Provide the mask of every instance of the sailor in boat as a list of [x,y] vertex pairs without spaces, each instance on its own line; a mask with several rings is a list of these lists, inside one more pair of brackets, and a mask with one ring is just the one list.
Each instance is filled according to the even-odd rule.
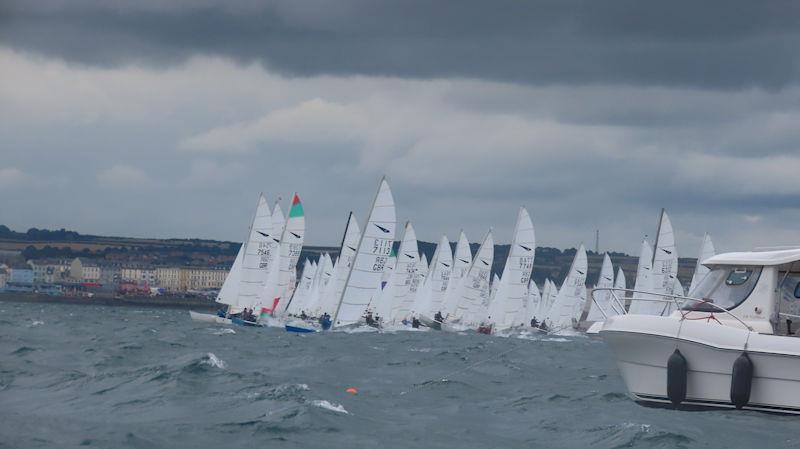
[[300,318],[303,320],[306,320],[308,317],[304,310],[302,311],[301,312]]
[[331,320],[330,316],[327,312],[322,314],[318,320],[318,321],[324,331],[330,328],[331,324]]
[[379,316],[377,312],[376,313],[374,317],[374,322],[375,320],[376,325],[380,326],[382,318]]
[[546,332],[547,330],[548,332],[548,327],[545,321],[544,320],[540,323],[539,328],[540,329]]
[[440,323],[441,323],[444,321],[444,317],[442,316],[441,311],[437,311],[437,312],[434,316],[434,320]]
[[365,321],[368,326],[373,326],[373,328],[376,324],[376,323],[375,319],[374,319],[371,311],[367,311],[366,315],[365,316]]
[[242,320],[246,321],[250,321],[252,322],[256,321],[256,317],[253,313],[253,309],[248,309],[246,308],[242,313],[242,317],[241,315]]
[[411,321],[412,328],[418,329],[420,326],[420,320],[416,317],[418,316],[413,316],[412,319],[412,323]]
[[530,325],[532,328],[536,328],[539,327],[539,323],[536,318],[535,315],[531,320]]

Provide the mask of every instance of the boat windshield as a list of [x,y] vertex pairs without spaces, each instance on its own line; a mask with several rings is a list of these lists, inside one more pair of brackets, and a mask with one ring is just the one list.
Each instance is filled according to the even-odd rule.
[[711,312],[718,311],[720,306],[727,310],[732,310],[748,298],[758,281],[761,271],[761,267],[717,267],[709,271],[692,292],[692,298],[701,299],[707,302],[687,301],[682,310]]

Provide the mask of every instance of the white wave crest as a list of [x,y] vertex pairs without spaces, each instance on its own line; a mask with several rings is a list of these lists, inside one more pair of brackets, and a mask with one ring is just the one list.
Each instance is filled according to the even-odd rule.
[[44,321],[38,320],[34,320],[33,322],[32,320],[31,326],[36,326],[43,325],[44,323]]
[[315,400],[311,403],[318,407],[339,413],[349,414],[343,406],[339,404],[333,404],[325,400]]
[[219,328],[221,329],[216,329],[211,333],[214,335],[219,335],[234,334],[236,333],[234,329],[228,328]]
[[207,357],[200,362],[220,369],[225,369],[227,365],[224,361],[220,359],[214,354],[209,352],[207,353]]

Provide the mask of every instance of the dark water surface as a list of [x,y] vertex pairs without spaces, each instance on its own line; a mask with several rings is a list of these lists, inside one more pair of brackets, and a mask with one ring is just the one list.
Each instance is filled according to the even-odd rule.
[[[608,349],[601,341],[585,338],[508,338],[424,332],[295,335],[279,329],[230,328],[191,321],[186,311],[83,306],[0,303],[0,448],[100,447],[105,448],[434,448],[443,447],[496,448],[553,447],[576,448],[761,448],[800,447],[800,417],[729,411],[683,412],[642,407],[629,400]],[[355,397],[344,392],[350,386],[360,390]]]

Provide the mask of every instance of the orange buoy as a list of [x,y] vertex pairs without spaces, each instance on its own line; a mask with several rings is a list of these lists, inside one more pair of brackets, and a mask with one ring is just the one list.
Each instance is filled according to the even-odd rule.
[[358,394],[358,390],[355,388],[351,387],[344,390],[349,394],[354,395]]

